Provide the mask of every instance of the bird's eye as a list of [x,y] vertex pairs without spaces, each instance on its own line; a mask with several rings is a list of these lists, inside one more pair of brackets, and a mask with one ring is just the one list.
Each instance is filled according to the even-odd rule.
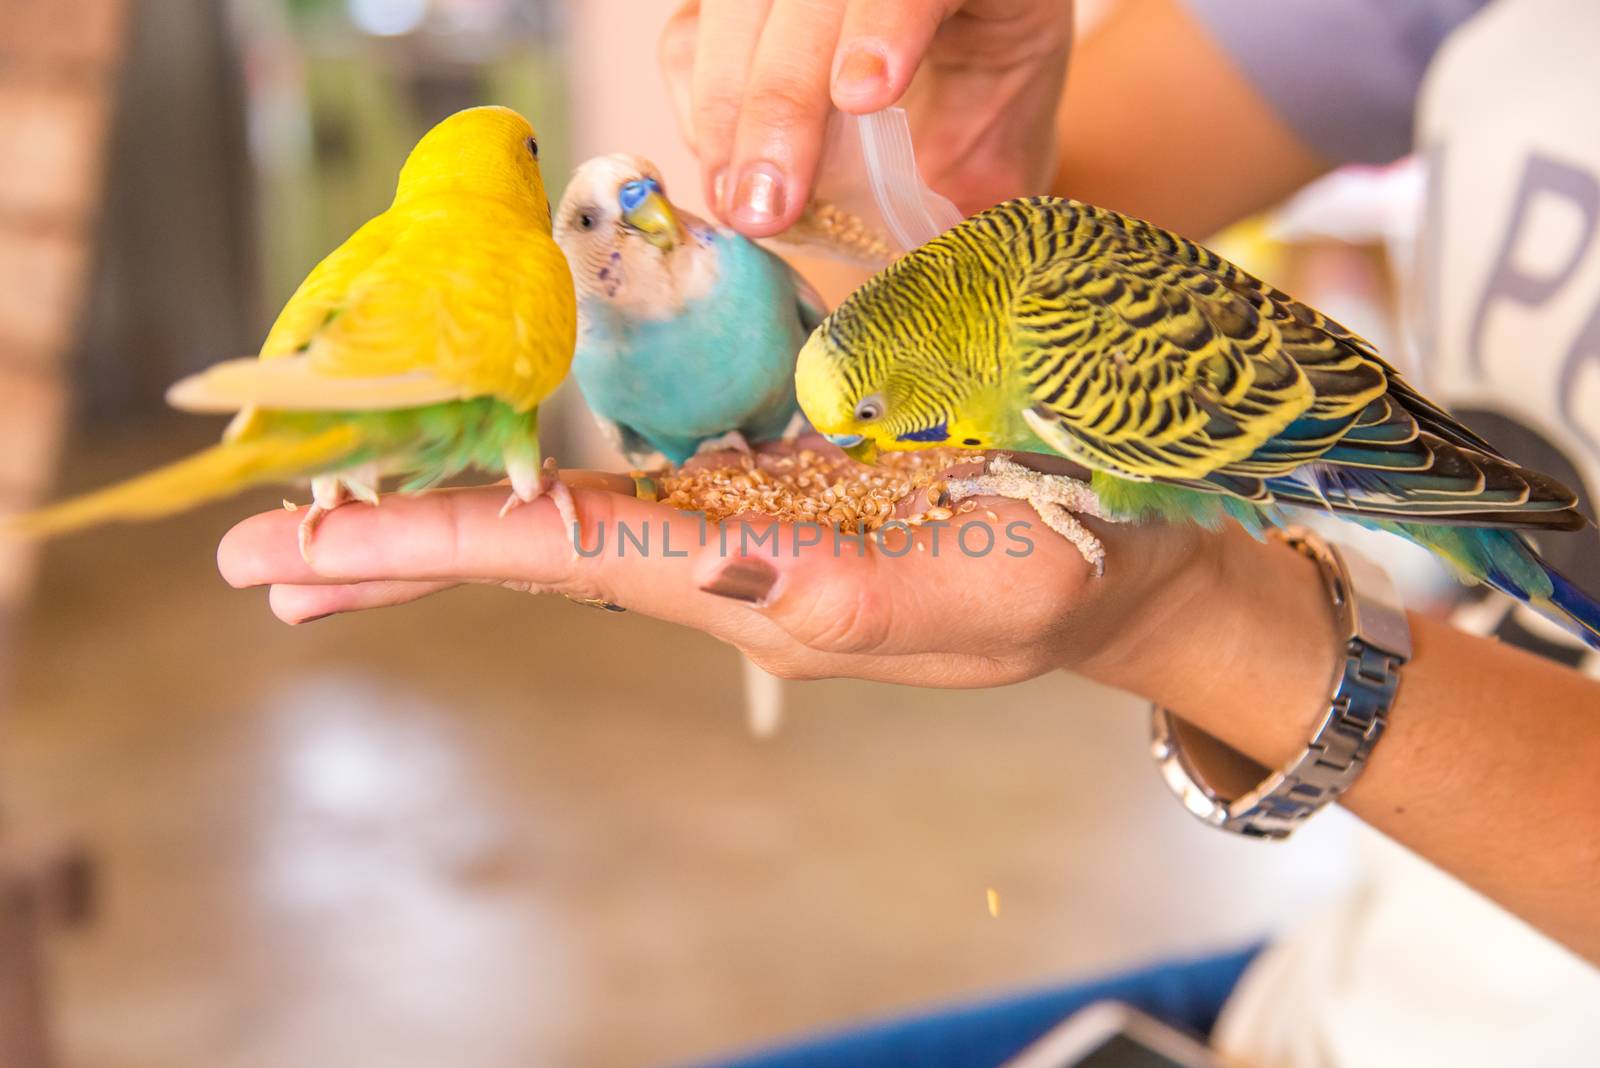
[[539,159],[539,147],[536,137],[531,137],[526,140],[525,145],[531,157],[536,161]]
[[589,213],[581,213],[578,219],[579,227],[584,230],[592,230],[595,224],[595,219],[593,215]]
[[854,418],[859,422],[871,422],[882,417],[884,410],[882,399],[877,394],[859,401],[855,409]]

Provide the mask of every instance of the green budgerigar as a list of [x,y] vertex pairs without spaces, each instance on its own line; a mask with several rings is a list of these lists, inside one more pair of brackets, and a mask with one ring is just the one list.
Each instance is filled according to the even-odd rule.
[[1057,454],[1090,470],[1089,486],[1001,462],[986,476],[952,484],[958,494],[997,493],[1028,500],[1099,569],[1104,550],[1072,512],[1125,522],[1157,518],[1214,526],[1230,518],[1258,531],[1277,521],[1280,504],[1320,510],[1407,538],[1434,552],[1467,581],[1482,582],[1513,596],[1600,648],[1600,604],[1542,561],[1523,532],[1584,529],[1575,494],[1553,478],[1517,465],[1416,391],[1367,341],[1197,244],[1120,213],[1069,200],[1039,198],[1011,201],[982,212],[888,267],[827,317],[804,346],[797,364],[797,398],[814,427],[861,460],[879,450],[944,446]]

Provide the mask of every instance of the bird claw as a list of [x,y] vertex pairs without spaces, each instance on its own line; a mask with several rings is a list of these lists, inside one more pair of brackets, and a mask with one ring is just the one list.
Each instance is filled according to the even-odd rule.
[[343,479],[336,475],[324,475],[312,479],[313,502],[300,522],[298,530],[298,543],[301,556],[307,564],[311,564],[310,547],[316,530],[326,515],[353,499]]
[[573,557],[577,558],[577,547],[582,533],[574,497],[569,487],[560,480],[558,467],[554,458],[546,458],[541,468],[535,470],[531,464],[508,462],[506,468],[512,484],[512,492],[500,510],[499,516],[503,519],[521,505],[533,502],[543,496],[548,496],[560,515],[564,531],[571,532]]
[[812,429],[810,424],[803,412],[796,412],[790,419],[780,439],[785,445],[793,445],[799,438]]
[[330,513],[333,509],[314,503],[307,510],[298,527],[298,546],[301,557],[309,565],[311,561],[310,550],[313,537],[318,526],[326,515]]
[[1036,471],[1018,464],[1003,454],[994,456],[983,473],[972,477],[947,479],[945,487],[952,501],[977,496],[996,496],[1028,502],[1045,524],[1076,547],[1097,578],[1104,575],[1105,549],[1098,537],[1078,520],[1077,515],[1085,515],[1105,521],[1116,522],[1116,517],[1109,515],[1088,483],[1065,476]]
[[732,450],[747,455],[753,453],[753,449],[748,440],[743,433],[737,430],[733,430],[716,437],[703,440],[697,446],[694,455],[698,456],[716,452]]
[[341,475],[341,481],[345,489],[347,498],[357,500],[375,507],[380,504],[380,497],[377,489],[380,479],[377,463],[368,463],[348,470]]

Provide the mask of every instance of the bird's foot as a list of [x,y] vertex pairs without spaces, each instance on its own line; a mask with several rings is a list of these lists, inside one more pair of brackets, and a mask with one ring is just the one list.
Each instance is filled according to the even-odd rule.
[[378,463],[370,462],[341,471],[339,476],[348,494],[348,498],[360,501],[375,507],[381,504],[378,489],[381,479]]
[[311,563],[310,548],[315,533],[322,520],[334,510],[353,499],[344,481],[336,475],[315,476],[312,480],[313,502],[302,518],[298,528],[298,543],[300,554],[307,564]]
[[785,445],[792,445],[802,436],[812,429],[810,424],[803,412],[796,412],[790,419],[780,439]]
[[568,486],[559,479],[558,467],[553,457],[544,459],[542,467],[536,467],[530,463],[507,457],[506,468],[512,487],[512,493],[498,514],[503,518],[518,507],[547,495],[558,511],[565,531],[571,533],[573,553],[576,557],[581,531],[575,500]]
[[984,473],[970,477],[947,479],[945,486],[953,501],[978,496],[997,496],[1029,503],[1047,526],[1074,545],[1099,578],[1104,572],[1105,549],[1099,538],[1078,520],[1080,514],[1107,521],[1116,521],[1103,507],[1091,486],[1087,483],[1067,476],[1036,471],[1018,464],[1005,455],[997,455],[990,460]]
[[[323,519],[334,510],[352,501],[359,501],[375,506],[380,503],[377,487],[380,480],[378,466],[374,463],[360,465],[334,474],[319,476],[312,480],[313,502],[302,518],[298,532],[299,549],[303,559],[310,563],[310,548],[315,532]],[[282,506],[291,513],[297,513],[300,506],[285,499]]]
[[743,433],[737,430],[733,430],[719,436],[701,441],[696,448],[695,456],[730,450],[745,454],[751,454],[754,450]]

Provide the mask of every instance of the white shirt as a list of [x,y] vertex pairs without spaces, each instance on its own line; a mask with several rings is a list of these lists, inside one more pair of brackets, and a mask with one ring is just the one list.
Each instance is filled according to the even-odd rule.
[[[1417,145],[1429,168],[1429,191],[1412,297],[1419,314],[1423,386],[1507,452],[1585,492],[1589,515],[1600,492],[1600,4],[1592,0],[1498,0],[1451,34],[1432,59],[1417,102]],[[1465,886],[1370,830],[1363,830],[1363,877],[1352,895],[1288,933],[1251,966],[1225,1009],[1213,1040],[1219,1049],[1254,1068],[1460,1068],[1600,1064],[1600,972]],[[1594,654],[1502,600],[1464,614],[1473,626],[1600,674]],[[1600,590],[1600,538],[1592,531],[1540,539],[1545,554],[1584,588]],[[1600,822],[1600,813],[1585,812],[1571,818]]]

